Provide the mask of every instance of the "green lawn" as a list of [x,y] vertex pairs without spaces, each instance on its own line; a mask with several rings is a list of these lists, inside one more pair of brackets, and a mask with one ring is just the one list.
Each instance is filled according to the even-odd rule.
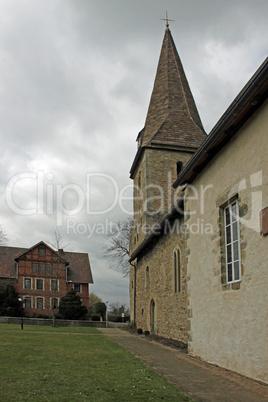
[[29,332],[27,331],[36,332],[47,332],[51,333],[51,334],[60,332],[63,333],[75,333],[96,334],[100,334],[100,332],[97,328],[91,327],[63,327],[59,326],[53,327],[49,326],[27,325],[22,326],[24,327],[23,331],[21,331],[21,327],[19,323],[19,325],[13,324],[0,324],[0,331],[8,331]]
[[49,327],[25,326],[23,332],[18,325],[12,325],[0,324],[0,400],[7,401],[83,401],[87,400],[98,401],[148,401],[152,400],[183,401],[189,400],[174,386],[145,366],[138,360],[103,335],[96,328],[62,327],[53,328]]

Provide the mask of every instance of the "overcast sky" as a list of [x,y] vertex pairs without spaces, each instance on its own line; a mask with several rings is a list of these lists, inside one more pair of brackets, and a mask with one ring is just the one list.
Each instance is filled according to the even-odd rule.
[[170,28],[190,84],[205,129],[208,133],[232,101],[267,56],[267,26],[268,0],[97,0],[0,0],[0,135],[1,147],[0,170],[0,222],[6,229],[10,246],[30,247],[40,241],[53,242],[52,228],[59,227],[64,237],[63,245],[68,244],[66,250],[85,252],[89,254],[95,284],[89,289],[105,301],[129,304],[128,295],[128,279],[109,268],[101,253],[105,228],[111,222],[122,220],[131,215],[131,202],[122,198],[132,194],[129,172],[136,150],[136,136],[144,125],[165,29],[163,18],[167,9],[172,22]]

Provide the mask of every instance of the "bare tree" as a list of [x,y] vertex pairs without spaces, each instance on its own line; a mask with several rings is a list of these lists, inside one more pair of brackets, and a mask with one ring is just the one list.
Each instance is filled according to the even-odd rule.
[[8,241],[7,235],[5,231],[5,230],[1,224],[0,226],[0,246],[2,246],[6,245],[7,239]]
[[123,312],[125,315],[129,315],[130,313],[129,308],[124,304],[118,303],[120,302],[116,302],[114,303],[110,303],[110,310],[111,314],[122,316],[121,315]]
[[90,293],[89,296],[89,305],[91,306],[96,303],[98,302],[102,302],[102,299],[93,293]]
[[102,253],[110,262],[110,268],[123,273],[125,277],[129,274],[129,248],[131,232],[133,227],[133,219],[128,219],[125,221],[120,221],[112,224],[107,235],[106,233],[107,244],[104,245],[102,249]]
[[55,309],[59,307],[56,306],[56,291],[58,291],[58,280],[60,275],[60,271],[63,263],[62,260],[63,256],[61,252],[62,248],[69,246],[67,245],[63,246],[62,241],[63,241],[63,237],[59,229],[53,229],[54,238],[54,242],[50,243],[53,247],[57,256],[56,266],[53,270],[52,268],[51,278],[53,279],[52,294],[52,300],[50,308],[51,308],[52,324],[53,328],[54,327],[56,326],[55,315]]
[[93,293],[90,293],[89,296],[89,312],[90,316],[93,314],[93,310],[95,309],[92,307],[98,303],[103,303],[102,299]]

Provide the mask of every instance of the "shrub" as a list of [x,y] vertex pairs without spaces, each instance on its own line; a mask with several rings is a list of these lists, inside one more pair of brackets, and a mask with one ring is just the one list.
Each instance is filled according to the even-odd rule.
[[108,320],[111,322],[126,322],[128,321],[130,317],[129,316],[125,316],[122,321],[122,317],[118,315],[109,314],[108,316]]
[[136,330],[136,325],[132,320],[129,325],[129,329],[132,330]]
[[87,314],[87,309],[82,303],[80,296],[76,294],[75,290],[70,290],[65,296],[61,298],[59,306],[59,313],[63,319],[79,320]]
[[91,320],[94,321],[100,321],[100,315],[95,314],[91,316]]
[[25,312],[24,316],[27,318],[36,318],[47,319],[51,318],[50,315],[43,314],[37,313],[33,313]]
[[146,330],[145,332],[144,330],[144,335],[147,336],[151,335],[150,334],[150,331]]
[[138,334],[142,334],[143,332],[144,331],[140,328],[138,328],[137,331]]
[[97,315],[101,316],[103,320],[105,320],[106,310],[106,304],[102,302],[97,302],[93,304],[92,309],[92,313],[93,315]]
[[0,315],[3,316],[20,316],[22,311],[22,305],[20,301],[18,299],[18,295],[12,282],[8,280],[7,280],[0,283]]

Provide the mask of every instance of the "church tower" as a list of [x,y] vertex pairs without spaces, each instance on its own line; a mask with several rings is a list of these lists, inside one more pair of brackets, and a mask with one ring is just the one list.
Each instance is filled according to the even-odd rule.
[[137,137],[138,149],[129,175],[134,181],[134,225],[130,247],[131,254],[140,245],[153,228],[153,225],[159,222],[173,205],[175,195],[172,185],[180,171],[191,157],[197,150],[206,137],[204,129],[201,121],[181,62],[170,31],[167,25],[164,37],[155,80],[144,128],[140,132]]

